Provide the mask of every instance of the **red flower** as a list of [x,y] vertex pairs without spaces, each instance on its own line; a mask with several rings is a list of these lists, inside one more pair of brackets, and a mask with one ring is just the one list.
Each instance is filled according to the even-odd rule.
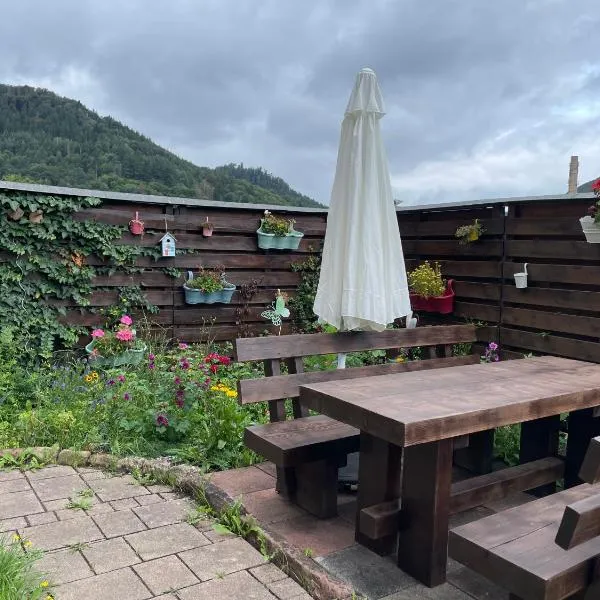
[[592,185],[592,190],[596,195],[600,194],[600,179],[597,179]]
[[165,426],[165,427],[169,425],[169,422],[167,417],[165,414],[161,413],[156,416],[156,425],[159,426]]

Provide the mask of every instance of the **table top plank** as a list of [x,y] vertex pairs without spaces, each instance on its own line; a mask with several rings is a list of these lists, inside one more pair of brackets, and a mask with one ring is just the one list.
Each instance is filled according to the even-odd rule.
[[529,359],[507,361],[496,363],[458,366],[434,371],[421,371],[307,385],[300,388],[301,400],[310,408],[400,446],[409,446],[448,438],[579,409],[588,408],[600,405],[600,365],[563,358],[546,356]]

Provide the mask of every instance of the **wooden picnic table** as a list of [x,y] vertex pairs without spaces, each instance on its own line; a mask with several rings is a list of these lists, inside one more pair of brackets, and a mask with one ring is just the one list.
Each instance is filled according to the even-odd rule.
[[[446,572],[449,518],[453,501],[452,470],[452,454],[455,441],[462,436],[515,423],[543,423],[546,437],[561,413],[590,411],[600,405],[600,365],[555,357],[540,357],[494,363],[457,366],[435,371],[420,371],[300,386],[300,404],[361,430],[356,540],[383,554],[390,551],[400,529],[398,548],[398,566],[427,585],[434,586],[444,583]],[[365,514],[389,524],[390,518],[398,520],[396,530],[375,540],[364,534],[359,525]],[[515,490],[508,480],[490,485],[489,475],[483,475],[487,489],[509,493]],[[533,470],[529,473],[523,464],[515,476],[528,478],[534,488],[540,483]],[[483,498],[484,487],[466,492],[474,498]],[[402,504],[396,515],[390,513],[389,502],[398,504],[399,497]],[[555,465],[543,464],[546,471],[556,473]],[[531,430],[539,435],[540,427]]]

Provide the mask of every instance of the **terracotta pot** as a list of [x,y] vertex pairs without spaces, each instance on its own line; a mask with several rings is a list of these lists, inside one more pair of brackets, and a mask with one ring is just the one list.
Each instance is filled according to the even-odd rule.
[[209,226],[204,225],[202,229],[202,233],[204,237],[211,237],[213,233],[213,226],[211,225],[207,225]]
[[410,294],[411,307],[415,311],[433,312],[443,314],[449,314],[453,312],[455,294],[453,288],[453,280],[448,280],[446,291],[443,296],[435,297],[428,297],[428,298],[411,293]]
[[144,232],[144,221],[139,220],[137,211],[134,219],[129,222],[129,229],[133,235],[142,235]]
[[29,215],[29,221],[33,224],[38,224],[42,222],[43,220],[43,211],[39,210],[37,211],[31,212]]

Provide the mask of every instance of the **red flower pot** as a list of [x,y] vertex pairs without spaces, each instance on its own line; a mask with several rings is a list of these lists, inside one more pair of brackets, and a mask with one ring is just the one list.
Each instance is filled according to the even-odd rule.
[[433,312],[443,314],[449,314],[453,312],[455,294],[453,288],[453,280],[448,280],[446,290],[443,296],[435,297],[425,297],[410,293],[411,308],[415,311]]

